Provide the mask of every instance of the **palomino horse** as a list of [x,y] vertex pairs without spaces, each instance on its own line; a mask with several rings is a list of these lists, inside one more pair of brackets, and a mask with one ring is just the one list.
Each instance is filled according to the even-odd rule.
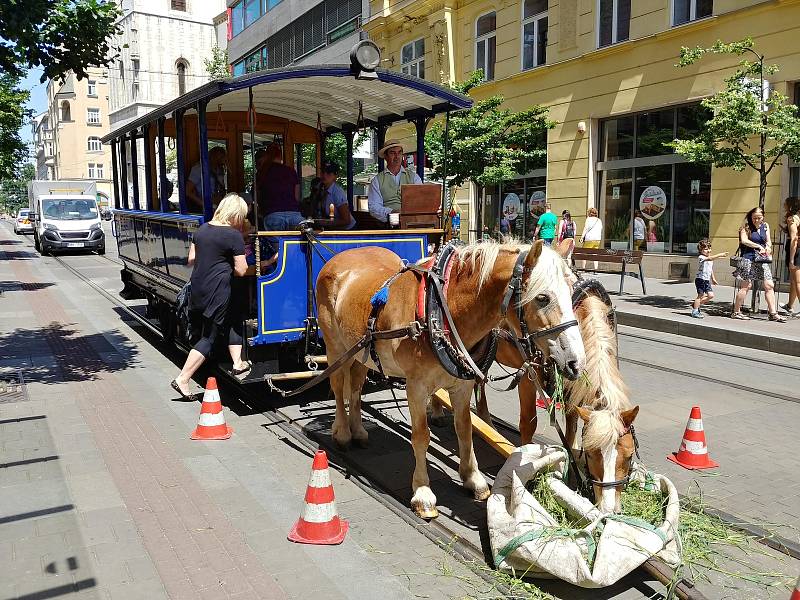
[[[446,298],[453,320],[450,326],[459,332],[467,349],[472,347],[503,320],[501,305],[521,253],[526,252],[520,294],[520,313],[528,330],[547,334],[535,339],[537,346],[559,366],[568,377],[576,378],[583,369],[585,354],[577,327],[565,325],[574,320],[569,287],[565,280],[564,264],[559,255],[539,242],[530,247],[514,243],[485,242],[459,248],[451,271]],[[453,377],[442,368],[430,345],[428,334],[419,336],[375,341],[375,349],[386,375],[405,378],[411,421],[415,467],[412,480],[413,495],[411,505],[420,517],[429,518],[437,517],[436,498],[430,488],[426,462],[426,454],[430,439],[426,410],[428,399],[438,388],[447,390],[452,401],[459,447],[459,473],[463,483],[481,501],[489,496],[489,488],[478,467],[473,448],[469,401],[474,382]],[[357,344],[364,334],[371,311],[371,296],[403,268],[402,260],[389,250],[377,247],[366,247],[338,253],[321,269],[316,286],[319,321],[325,339],[329,365]],[[361,392],[368,368],[377,368],[366,348],[331,375],[331,385],[336,398],[336,413],[331,435],[338,444],[345,445],[352,440],[364,445],[368,438],[361,419]],[[419,280],[416,274],[404,271],[392,283],[387,301],[377,318],[376,329],[384,331],[404,327],[415,320]],[[521,329],[516,310],[508,311],[507,319],[519,336]]]
[[[632,424],[640,408],[630,406],[628,391],[617,365],[617,342],[614,329],[608,319],[609,307],[600,297],[588,290],[574,308],[584,345],[586,356],[584,375],[576,381],[566,381],[564,392],[566,403],[566,427],[565,436],[569,447],[574,448],[579,416],[584,422],[582,444],[590,479],[594,487],[596,502],[601,511],[620,512],[620,493],[628,477],[635,448]],[[537,369],[538,382],[526,376],[519,382],[520,428],[522,444],[530,443],[537,428],[536,398],[539,382],[543,381],[542,369]],[[496,361],[509,367],[520,368],[524,361],[515,346],[502,339],[498,344]],[[477,408],[478,416],[491,423],[485,393],[481,393]]]

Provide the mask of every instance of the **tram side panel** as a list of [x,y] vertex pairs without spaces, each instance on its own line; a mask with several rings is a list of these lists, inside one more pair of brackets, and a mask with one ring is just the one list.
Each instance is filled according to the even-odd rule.
[[301,339],[306,329],[307,316],[317,316],[314,304],[314,286],[319,273],[327,260],[335,253],[350,249],[368,246],[380,246],[389,249],[408,262],[416,262],[427,255],[428,239],[426,233],[410,231],[361,232],[358,236],[337,234],[336,232],[323,233],[318,236],[319,241],[310,252],[311,268],[310,284],[307,268],[309,250],[307,242],[299,235],[290,235],[273,238],[278,247],[278,255],[275,269],[272,273],[259,277],[257,283],[257,334],[251,341],[251,345],[261,345],[293,342]]

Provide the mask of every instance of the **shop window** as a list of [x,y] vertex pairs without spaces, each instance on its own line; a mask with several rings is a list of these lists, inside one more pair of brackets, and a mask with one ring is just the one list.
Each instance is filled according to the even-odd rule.
[[611,169],[602,172],[602,179],[600,188],[601,198],[601,204],[604,208],[604,234],[607,246],[613,249],[625,249],[629,247],[630,241],[633,169]]
[[[794,196],[800,196],[800,163],[792,161],[789,161],[790,182],[789,191],[789,195]],[[794,103],[798,108],[798,112],[800,112],[800,82],[794,84]]]
[[401,54],[401,72],[410,75],[424,79],[425,71],[425,64],[424,55],[425,51],[424,38],[423,38],[402,46]]
[[634,134],[635,120],[633,116],[627,116],[603,121],[601,128],[601,155],[602,159],[607,161],[634,158]]
[[636,146],[635,157],[641,157],[663,155],[672,153],[672,149],[665,145],[674,139],[675,109],[671,109],[664,111],[656,111],[637,114]]
[[629,37],[629,33],[631,10],[631,0],[599,0],[598,21],[598,47],[602,47],[627,40]]
[[675,165],[674,205],[672,227],[672,251],[682,253],[697,254],[697,242],[709,236],[710,226],[711,171],[707,166],[688,163]]
[[546,55],[548,24],[548,0],[525,0],[523,4],[522,27],[522,38],[523,42],[522,53],[523,62],[522,68],[527,69],[546,64]]
[[482,70],[484,75],[484,80],[493,80],[495,73],[496,51],[496,12],[490,12],[478,18],[476,24],[475,66],[476,70]]
[[673,25],[675,26],[699,19],[712,16],[713,10],[713,0],[673,0]]

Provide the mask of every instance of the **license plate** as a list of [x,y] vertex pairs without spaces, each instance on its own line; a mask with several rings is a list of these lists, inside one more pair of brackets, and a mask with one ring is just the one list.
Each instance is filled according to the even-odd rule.
[[84,247],[84,244],[81,242],[75,242],[71,243],[68,243],[67,246],[69,248],[80,248]]

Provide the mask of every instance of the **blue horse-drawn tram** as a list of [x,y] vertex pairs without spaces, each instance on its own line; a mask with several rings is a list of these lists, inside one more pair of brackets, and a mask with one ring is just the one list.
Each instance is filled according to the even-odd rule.
[[[441,226],[413,229],[392,228],[354,209],[353,139],[358,130],[374,129],[380,149],[389,125],[406,121],[413,123],[417,130],[416,171],[423,178],[425,125],[435,115],[469,107],[472,100],[449,89],[424,80],[379,68],[380,55],[374,43],[362,40],[351,52],[351,65],[305,66],[259,72],[229,79],[212,81],[116,129],[102,140],[111,144],[115,193],[114,225],[122,268],[123,298],[147,300],[147,316],[156,321],[165,338],[187,344],[189,335],[185,315],[180,308],[181,294],[192,273],[188,255],[194,232],[213,216],[215,205],[225,192],[236,192],[250,202],[252,223],[262,223],[257,181],[262,149],[279,146],[286,165],[292,165],[300,178],[303,197],[309,193],[313,179],[321,172],[326,135],[342,133],[347,141],[347,202],[357,222],[350,230],[334,230],[334,219],[319,218],[304,221],[295,230],[254,232],[250,237],[256,265],[269,258],[270,266],[236,282],[246,291],[242,313],[246,356],[254,365],[245,382],[263,381],[265,375],[301,379],[315,372],[325,353],[317,326],[314,286],[319,271],[331,256],[345,249],[367,246],[383,246],[411,263],[423,258],[442,237]],[[216,353],[225,369],[224,352]]]

